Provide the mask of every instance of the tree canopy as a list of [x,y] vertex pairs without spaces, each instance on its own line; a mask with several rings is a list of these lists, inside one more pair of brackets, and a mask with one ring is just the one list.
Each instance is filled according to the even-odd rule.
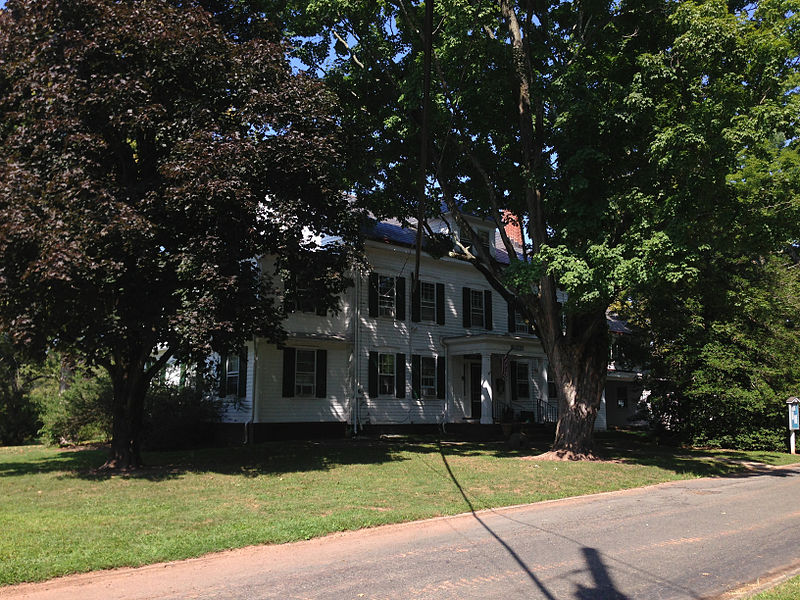
[[[798,14],[795,0],[771,0],[745,5],[718,0],[677,2],[661,0],[586,3],[442,0],[436,3],[432,34],[433,91],[427,188],[430,214],[444,203],[468,233],[471,227],[459,215],[472,213],[494,220],[501,230],[509,214],[525,228],[527,244],[521,251],[503,239],[513,264],[505,269],[477,247],[471,261],[534,325],[550,362],[562,398],[554,450],[577,457],[590,451],[592,426],[602,398],[608,347],[605,311],[615,302],[667,282],[699,278],[711,250],[736,247],[757,255],[798,239]],[[319,0],[307,4],[296,33],[304,34],[296,54],[321,71],[344,105],[347,129],[361,135],[350,175],[355,189],[370,200],[373,210],[410,218],[418,213],[415,186],[420,143],[424,28],[422,3]],[[567,291],[566,328],[562,329],[557,289]]]
[[[116,2],[108,0],[10,0],[0,15],[0,247],[0,325],[18,345],[39,353],[53,347],[76,353],[109,370],[115,389],[113,464],[137,465],[142,399],[152,377],[171,356],[205,358],[213,351],[234,350],[255,333],[279,340],[283,311],[273,292],[272,273],[260,272],[255,258],[268,253],[276,256],[279,270],[290,261],[309,263],[324,253],[324,266],[314,276],[322,299],[332,299],[347,284],[341,273],[355,244],[355,229],[339,176],[343,162],[335,98],[316,79],[291,72],[283,44],[250,31],[247,37],[227,33],[200,7],[153,0]],[[308,233],[336,235],[345,242],[319,249]]]

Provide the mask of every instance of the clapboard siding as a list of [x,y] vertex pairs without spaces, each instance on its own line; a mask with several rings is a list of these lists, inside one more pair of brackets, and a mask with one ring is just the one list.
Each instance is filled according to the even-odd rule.
[[[366,245],[368,270],[352,274],[356,283],[343,294],[340,312],[321,316],[311,313],[292,313],[283,324],[289,334],[286,346],[327,350],[327,398],[283,397],[283,352],[271,344],[260,341],[257,354],[258,368],[253,389],[254,360],[248,360],[248,394],[237,410],[227,410],[225,420],[246,421],[250,419],[253,393],[257,395],[255,417],[257,422],[351,422],[381,424],[411,424],[457,422],[471,417],[471,406],[465,373],[469,362],[461,355],[448,355],[443,339],[486,334],[508,336],[508,307],[505,300],[470,263],[453,258],[434,259],[422,254],[420,276],[422,281],[442,285],[444,290],[444,324],[433,321],[412,322],[414,251],[407,248],[368,240]],[[511,406],[516,413],[523,411],[535,412],[542,394],[546,394],[544,367],[546,360],[540,349],[532,351],[529,343],[524,354],[512,354],[512,360],[523,360],[529,363],[530,384],[528,397],[512,400],[507,380],[504,391],[493,390],[496,402]],[[404,394],[369,395],[369,352],[405,355]],[[446,388],[447,399],[413,398],[411,364],[413,355],[447,359]],[[371,273],[404,278],[403,319],[370,315],[369,290]],[[492,327],[464,327],[464,287],[491,295]],[[495,342],[491,364],[491,378],[494,385],[502,375],[502,359]],[[512,333],[507,342],[520,337],[535,340],[533,335]],[[604,404],[598,419],[598,427],[605,427]],[[487,352],[476,344],[476,353]]]
[[[350,347],[344,344],[327,345],[327,380],[326,385],[327,397],[321,398],[283,397],[283,351],[270,344],[259,343],[258,370],[256,381],[258,396],[256,414],[258,422],[345,422],[349,419],[348,402],[350,390],[348,373],[350,356]],[[323,349],[321,345],[308,345],[300,346],[293,344],[304,349]],[[294,346],[289,339],[286,346]]]
[[[388,396],[370,397],[366,393],[359,416],[368,418],[370,423],[391,424],[416,423],[441,423],[445,414],[445,400],[413,399],[411,391],[411,355],[445,357],[444,338],[489,332],[484,328],[464,329],[462,317],[462,287],[483,291],[490,289],[489,283],[469,264],[456,259],[445,258],[435,260],[423,255],[420,270],[420,281],[444,284],[445,300],[445,322],[442,326],[434,321],[412,322],[411,317],[412,276],[414,268],[414,256],[412,251],[396,247],[368,246],[368,262],[372,272],[406,279],[405,320],[386,317],[369,317],[368,305],[369,284],[368,275],[363,278],[359,298],[359,332],[360,348],[358,378],[364,391],[369,377],[369,352],[404,354],[406,358],[406,388],[405,399]],[[507,303],[492,289],[493,332],[507,333]],[[447,379],[454,380],[449,372],[457,361],[450,360]],[[463,406],[458,412],[463,414]]]

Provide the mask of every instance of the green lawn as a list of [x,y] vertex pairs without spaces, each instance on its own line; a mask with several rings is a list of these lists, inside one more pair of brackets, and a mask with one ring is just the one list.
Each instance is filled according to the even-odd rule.
[[481,509],[646,485],[676,479],[726,474],[743,468],[738,460],[754,460],[771,464],[793,463],[795,457],[774,453],[676,451],[649,446],[639,436],[601,436],[605,456],[616,462],[572,463],[530,461],[496,443],[438,443],[434,438],[410,440],[370,440],[271,443],[238,448],[144,454],[148,467],[134,474],[107,475],[93,472],[106,458],[100,450],[64,451],[37,446],[0,448],[0,585],[39,580],[69,573],[193,557],[219,550],[255,544],[288,542],[339,531]]
[[800,596],[800,576],[792,578],[780,585],[770,590],[758,594],[752,597],[750,600],[797,600]]

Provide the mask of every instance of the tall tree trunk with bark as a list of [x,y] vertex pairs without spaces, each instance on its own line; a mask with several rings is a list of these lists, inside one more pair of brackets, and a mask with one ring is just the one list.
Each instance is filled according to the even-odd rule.
[[593,439],[594,424],[601,404],[607,375],[607,326],[604,312],[600,311],[594,315],[584,315],[579,319],[567,319],[568,324],[578,320],[585,329],[572,335],[568,332],[556,340],[553,348],[548,354],[553,375],[559,392],[559,416],[552,451],[560,458],[582,458],[592,456],[594,448]]
[[[141,449],[141,436],[143,427],[145,398],[153,378],[165,365],[172,353],[165,352],[151,364],[147,365],[150,355],[150,351],[135,349],[127,356],[105,366],[111,378],[113,387],[112,426],[111,454],[102,469],[135,469],[142,466]],[[144,344],[138,347],[148,348],[152,345]]]
[[[604,307],[590,312],[577,312],[568,314],[566,332],[562,327],[562,308],[557,299],[557,282],[550,274],[544,274],[539,281],[538,294],[521,294],[520,301],[524,312],[532,317],[548,358],[559,394],[559,414],[552,454],[560,458],[578,459],[591,456],[593,448],[593,428],[602,400],[607,371],[607,326]],[[548,243],[548,225],[546,221],[542,191],[536,183],[536,176],[547,159],[544,141],[545,135],[543,119],[544,99],[532,97],[533,83],[531,79],[534,70],[531,66],[523,37],[523,27],[518,18],[514,7],[509,0],[500,0],[500,7],[510,35],[517,89],[520,141],[526,178],[525,196],[528,214],[528,232],[535,253]]]

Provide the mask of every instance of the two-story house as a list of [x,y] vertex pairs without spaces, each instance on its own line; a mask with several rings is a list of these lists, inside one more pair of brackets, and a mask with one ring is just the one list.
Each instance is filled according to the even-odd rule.
[[[374,223],[367,232],[366,251],[368,271],[353,273],[354,284],[342,297],[339,312],[319,314],[312,302],[300,303],[286,320],[287,339],[283,348],[259,339],[249,343],[242,355],[225,357],[221,363],[222,392],[230,401],[223,416],[224,422],[248,424],[341,424],[358,431],[366,425],[438,424],[459,423],[491,424],[512,418],[541,422],[555,420],[557,405],[554,387],[547,382],[547,360],[540,343],[526,323],[457,250],[436,259],[422,252],[419,287],[413,285],[415,231],[389,221]],[[493,224],[471,217],[473,226],[496,261],[509,262],[502,245],[496,243]],[[429,224],[433,230],[459,236],[458,228],[446,216]],[[604,403],[595,422],[598,429],[606,428]]]

